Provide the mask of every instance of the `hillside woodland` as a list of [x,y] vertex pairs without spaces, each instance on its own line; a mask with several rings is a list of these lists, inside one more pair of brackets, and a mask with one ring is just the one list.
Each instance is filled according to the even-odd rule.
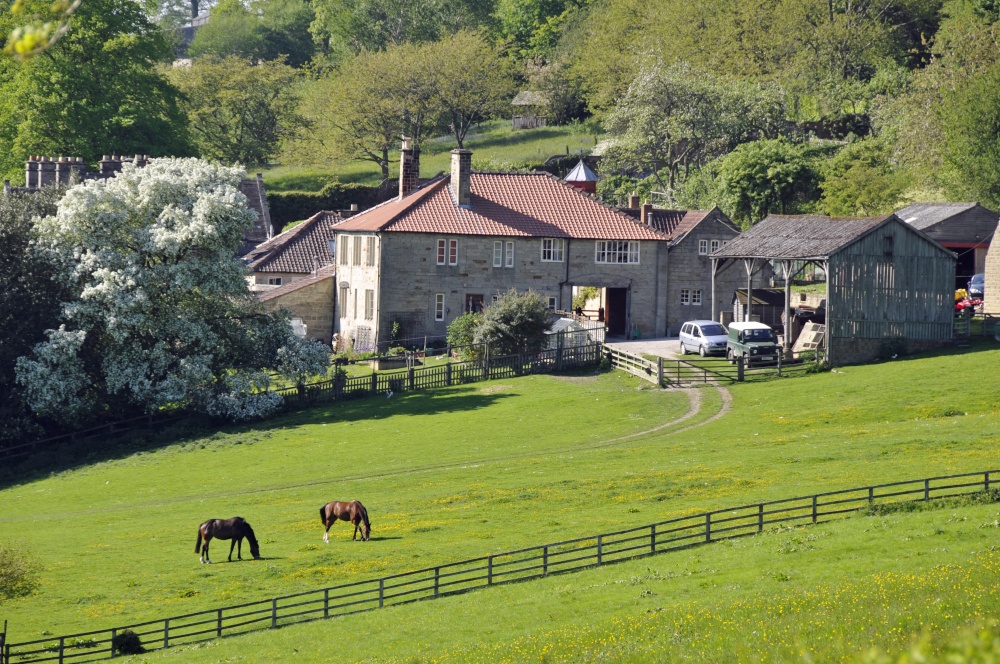
[[[472,127],[486,119],[510,115],[510,100],[518,90],[544,90],[549,124],[593,119],[607,134],[600,195],[613,201],[634,190],[669,205],[705,207],[716,203],[745,226],[772,212],[812,211],[844,216],[884,213],[909,200],[971,200],[1000,205],[998,146],[1000,75],[996,35],[1000,11],[991,0],[729,0],[696,3],[672,0],[221,0],[210,9],[210,20],[182,47],[178,31],[193,7],[178,0],[81,0],[53,43],[32,42],[39,54],[24,57],[25,23],[58,8],[42,0],[1,1],[0,34],[7,34],[8,56],[0,60],[0,171],[17,183],[28,154],[79,155],[92,163],[108,152],[201,157],[249,167],[276,162],[294,166],[368,161],[388,180],[400,134],[412,136],[417,146],[432,136],[448,136],[461,148]],[[68,75],[86,67],[87,77]]]

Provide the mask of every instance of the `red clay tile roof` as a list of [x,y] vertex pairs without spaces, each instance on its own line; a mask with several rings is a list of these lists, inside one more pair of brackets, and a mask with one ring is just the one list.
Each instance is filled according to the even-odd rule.
[[341,221],[341,217],[334,212],[322,211],[290,229],[257,246],[244,257],[253,272],[311,273],[317,267],[314,259],[319,258],[319,267],[334,263],[335,259],[330,250],[329,241],[335,238],[334,227]]
[[471,174],[471,205],[468,209],[455,206],[449,187],[450,175],[429,183],[403,199],[394,199],[354,216],[337,226],[337,231],[372,231],[594,239],[661,240],[665,238],[619,211],[592,198],[548,173],[475,173]]
[[328,265],[317,270],[316,274],[292,281],[276,288],[266,291],[257,293],[258,298],[262,301],[266,301],[277,298],[300,289],[320,282],[327,279],[334,278],[336,273],[336,265]]

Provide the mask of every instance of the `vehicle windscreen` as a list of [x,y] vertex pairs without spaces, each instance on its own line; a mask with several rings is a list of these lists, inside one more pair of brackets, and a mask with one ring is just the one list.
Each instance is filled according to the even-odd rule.
[[727,334],[725,329],[720,325],[707,325],[701,327],[704,336],[723,336]]
[[744,331],[744,340],[748,342],[766,342],[773,341],[772,331],[764,329],[751,329]]
[[984,275],[977,274],[972,277],[970,284],[974,285],[982,285],[985,280]]

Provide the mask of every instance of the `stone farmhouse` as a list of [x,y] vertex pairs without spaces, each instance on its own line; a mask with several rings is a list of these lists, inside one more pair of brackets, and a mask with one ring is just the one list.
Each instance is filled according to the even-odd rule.
[[[352,340],[356,348],[369,348],[387,340],[395,322],[402,337],[443,337],[450,322],[465,312],[479,310],[508,289],[537,291],[553,310],[569,309],[574,287],[592,286],[604,289],[608,332],[612,335],[660,336],[677,329],[684,320],[706,316],[710,311],[710,253],[739,233],[719,211],[695,212],[658,211],[647,205],[628,213],[605,205],[548,173],[499,173],[471,172],[471,151],[452,150],[451,173],[417,187],[413,150],[403,143],[399,196],[336,225],[337,269],[337,315],[341,338]],[[719,286],[720,302],[728,301],[741,276],[734,269],[728,291]]]
[[965,288],[972,275],[985,272],[986,255],[1000,220],[999,214],[977,203],[914,203],[896,212],[898,217],[957,255],[955,288]]
[[335,324],[334,307],[336,267],[331,265],[319,268],[313,272],[264,292],[258,293],[258,297],[269,311],[287,309],[292,315],[293,328],[304,337],[314,339],[328,345],[332,342]]
[[[12,187],[9,179],[3,182],[4,195],[17,191],[26,192],[36,191],[42,187],[55,185],[66,186],[85,180],[108,179],[121,171],[124,163],[133,163],[140,168],[147,165],[150,159],[148,155],[136,155],[132,157],[112,155],[103,155],[96,172],[90,172],[82,157],[62,157],[30,156],[25,166],[25,187]],[[271,238],[273,231],[262,174],[258,173],[255,178],[244,178],[240,184],[240,191],[246,196],[249,207],[257,213],[256,223],[244,233],[243,241],[237,253],[241,257],[259,244]]]

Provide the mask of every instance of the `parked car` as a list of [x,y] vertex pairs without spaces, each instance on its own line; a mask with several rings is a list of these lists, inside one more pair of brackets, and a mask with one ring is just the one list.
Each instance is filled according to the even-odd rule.
[[732,364],[741,358],[746,358],[747,363],[759,363],[776,361],[781,350],[776,340],[773,330],[765,324],[757,322],[735,322],[729,325],[727,344],[727,358]]
[[681,355],[690,352],[697,352],[703,357],[710,354],[724,354],[726,350],[727,338],[727,329],[718,322],[706,320],[697,320],[683,323],[679,335],[680,349]]
[[982,300],[984,296],[985,275],[981,273],[973,275],[973,276],[968,283],[967,290],[968,297],[971,299],[978,299]]

